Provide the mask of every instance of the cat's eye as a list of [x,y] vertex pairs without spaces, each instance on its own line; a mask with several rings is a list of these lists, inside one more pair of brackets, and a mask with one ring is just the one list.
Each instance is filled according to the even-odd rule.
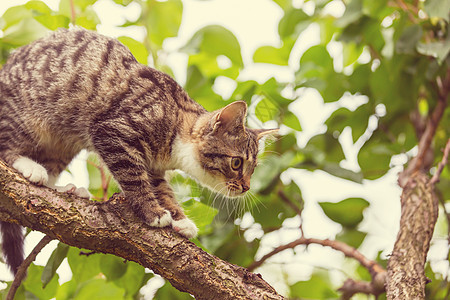
[[241,167],[243,162],[242,160],[243,159],[239,157],[235,157],[233,158],[232,158],[231,162],[231,166],[233,170],[237,170]]

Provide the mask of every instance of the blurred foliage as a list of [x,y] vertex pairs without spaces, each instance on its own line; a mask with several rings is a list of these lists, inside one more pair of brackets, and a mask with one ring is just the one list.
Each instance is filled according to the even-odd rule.
[[[321,170],[333,176],[358,183],[383,177],[394,165],[393,157],[410,157],[416,148],[423,124],[436,105],[439,93],[439,82],[443,79],[450,65],[449,0],[410,1],[330,0],[303,1],[272,0],[283,14],[278,25],[279,45],[262,45],[253,54],[253,63],[289,66],[292,81],[283,82],[271,77],[262,83],[251,79],[241,80],[239,76],[245,68],[240,42],[230,30],[220,25],[212,24],[198,30],[182,48],[167,50],[164,42],[178,35],[182,21],[184,3],[180,0],[107,0],[124,7],[132,4],[140,6],[140,16],[135,20],[126,20],[121,27],[141,28],[145,34],[141,42],[125,35],[119,38],[143,64],[148,64],[173,75],[173,69],[166,63],[168,55],[177,52],[187,55],[186,78],[179,78],[192,98],[209,110],[217,109],[234,100],[245,100],[250,107],[249,121],[255,126],[280,126],[282,134],[279,139],[267,145],[261,157],[264,163],[257,169],[252,179],[253,194],[244,204],[225,199],[202,188],[181,173],[173,177],[172,184],[187,213],[200,228],[200,236],[195,242],[209,252],[231,262],[245,266],[251,263],[260,249],[262,236],[281,229],[285,221],[301,212],[305,204],[295,181],[280,180],[287,169]],[[140,266],[109,255],[82,253],[77,249],[58,244],[45,267],[31,265],[28,276],[18,292],[18,297],[30,299],[140,299],[140,290],[153,275]],[[95,0],[73,0],[61,0],[57,10],[50,9],[43,1],[30,1],[23,5],[9,8],[0,18],[0,63],[4,63],[14,49],[45,35],[49,31],[72,24],[95,30],[100,22]],[[358,197],[319,203],[325,216],[342,226],[342,230],[335,238],[357,248],[364,242],[367,234],[358,228],[364,217],[364,211],[370,209],[369,202]],[[306,281],[293,281],[286,275],[287,295],[294,299],[333,299],[339,297],[336,284],[327,272],[317,268]],[[301,114],[295,110],[295,104],[304,101],[301,94],[311,89],[317,91],[327,108],[334,107],[324,123],[324,130],[303,142]],[[93,155],[88,160],[90,190],[97,200],[106,199],[119,188]],[[450,295],[449,278],[435,272],[429,264],[426,271],[431,283],[427,285],[427,299],[442,299]],[[443,146],[450,135],[450,109],[446,109],[432,143],[435,155],[433,167],[441,160]],[[345,130],[350,130],[353,144],[358,146],[357,157],[358,167],[349,169],[342,163],[348,154],[343,150],[341,136]],[[302,52],[299,61],[295,61],[296,46],[302,43],[302,34],[316,25],[320,30],[318,42]],[[450,173],[447,167],[442,174],[438,187],[442,204],[450,200]],[[189,299],[188,295],[178,292],[167,283],[155,293],[158,299]],[[229,98],[224,98],[212,88],[221,76],[236,84]],[[60,285],[55,271],[66,257],[73,275],[72,279]],[[354,267],[354,279],[370,281],[370,276],[363,267]],[[244,227],[236,226],[246,218],[252,220],[252,225]],[[342,8],[343,14],[331,13]],[[256,228],[257,234],[246,234]],[[279,201],[281,192],[286,201]]]

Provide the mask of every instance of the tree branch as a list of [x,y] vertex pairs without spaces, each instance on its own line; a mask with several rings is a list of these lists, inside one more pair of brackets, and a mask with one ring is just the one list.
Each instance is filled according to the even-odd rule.
[[96,202],[57,192],[48,188],[32,185],[0,161],[0,220],[19,224],[44,233],[68,245],[103,253],[109,253],[138,263],[152,270],[166,279],[179,290],[190,293],[198,299],[285,299],[257,274],[252,273],[245,269],[222,260],[204,251],[169,228],[151,228],[137,219],[126,199],[120,196],[113,196],[108,202]]

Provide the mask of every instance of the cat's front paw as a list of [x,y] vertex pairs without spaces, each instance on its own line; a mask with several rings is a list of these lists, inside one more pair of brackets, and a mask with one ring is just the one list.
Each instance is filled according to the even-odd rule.
[[152,221],[148,222],[150,226],[155,227],[165,227],[170,225],[173,221],[173,220],[169,211],[165,210],[164,209],[164,213],[160,216],[156,216]]
[[195,224],[194,222],[187,218],[185,218],[180,220],[174,221],[172,223],[172,227],[173,227],[175,231],[188,238],[192,238],[196,237],[198,233],[198,229]]
[[31,182],[36,183],[41,185],[45,185],[48,181],[48,174],[45,168],[41,165],[26,157],[21,156],[13,163],[12,167],[21,173],[21,174]]

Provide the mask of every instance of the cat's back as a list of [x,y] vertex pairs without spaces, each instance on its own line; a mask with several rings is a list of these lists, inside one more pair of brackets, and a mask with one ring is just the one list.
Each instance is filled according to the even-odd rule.
[[139,65],[128,49],[118,41],[88,30],[78,28],[74,29],[61,29],[24,47],[17,49],[10,57],[0,72],[0,80],[3,95],[14,94],[19,97],[25,106],[29,102],[43,102],[38,104],[57,103],[61,100],[70,99],[80,102],[93,101],[99,96],[105,96],[110,92],[120,90],[120,82],[131,75],[133,67]]

